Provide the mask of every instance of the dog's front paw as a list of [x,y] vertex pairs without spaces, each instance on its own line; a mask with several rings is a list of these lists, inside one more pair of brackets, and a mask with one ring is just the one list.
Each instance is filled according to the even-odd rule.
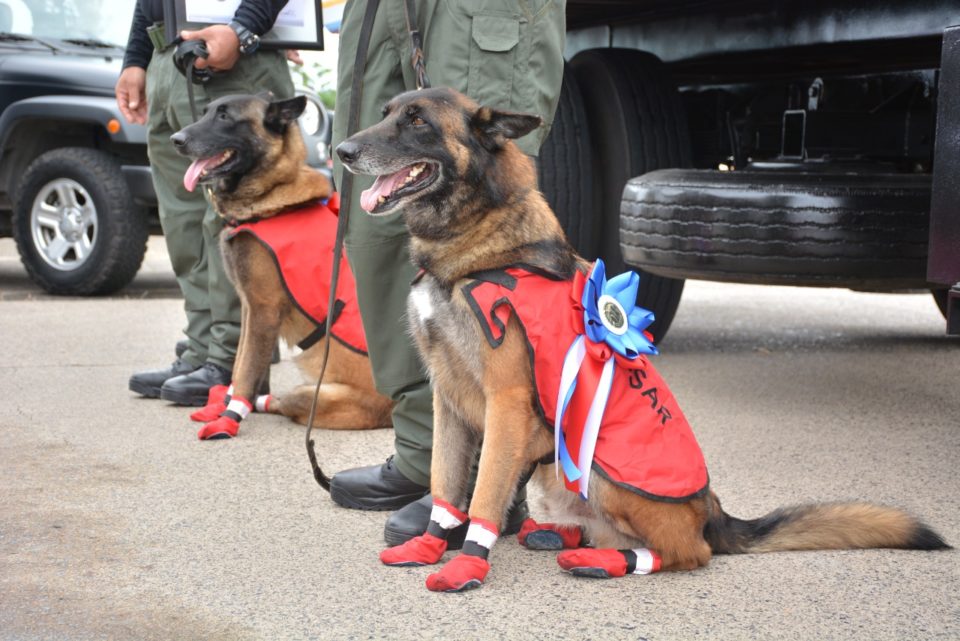
[[209,403],[202,408],[194,412],[190,416],[191,421],[206,423],[216,420],[228,407],[221,401]]
[[440,560],[447,547],[447,541],[431,534],[426,533],[409,540],[400,545],[383,550],[380,554],[380,559],[385,565],[396,566],[418,566],[435,564]]
[[201,440],[210,440],[232,438],[237,435],[239,428],[239,422],[223,415],[215,420],[206,424],[198,432],[198,438]]
[[481,586],[490,568],[489,562],[481,557],[464,554],[460,554],[448,562],[440,571],[429,576],[426,581],[426,585],[429,590],[437,592],[458,592],[476,588]]
[[582,542],[582,532],[578,526],[565,526],[552,523],[537,523],[533,518],[528,518],[523,523],[517,535],[519,544],[531,550],[557,550],[578,548]]

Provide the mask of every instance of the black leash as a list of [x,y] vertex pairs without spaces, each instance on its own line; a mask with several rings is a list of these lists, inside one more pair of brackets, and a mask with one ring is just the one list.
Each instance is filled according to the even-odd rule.
[[411,63],[414,69],[416,76],[416,84],[418,90],[430,87],[430,82],[426,73],[425,58],[422,48],[422,39],[417,26],[416,13],[414,0],[405,0],[405,16],[407,28],[411,42],[412,53],[411,54]]
[[173,56],[173,61],[176,67],[186,77],[188,99],[193,121],[196,122],[199,118],[194,95],[194,84],[205,84],[212,79],[212,72],[208,69],[197,69],[195,66],[198,58],[206,59],[209,54],[204,40],[191,40],[185,41],[178,37],[171,45],[176,46]]
[[[343,242],[347,229],[352,196],[353,173],[344,170],[343,180],[339,187],[341,199],[333,256],[333,262],[325,332],[328,338],[325,344],[320,374],[311,406],[305,438],[307,451],[315,480],[326,491],[330,492],[330,479],[318,465],[312,434],[320,390],[325,373],[329,356],[333,315],[330,310],[334,310],[337,284],[339,276]],[[358,47],[353,72],[347,130],[347,138],[359,130],[363,80],[372,29],[380,0],[368,0],[358,40]]]

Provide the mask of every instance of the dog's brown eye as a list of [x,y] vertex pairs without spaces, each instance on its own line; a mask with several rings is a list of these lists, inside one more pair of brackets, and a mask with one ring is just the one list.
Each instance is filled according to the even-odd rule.
[[411,124],[414,126],[421,126],[426,124],[426,123],[421,117],[417,116],[413,116],[411,120]]

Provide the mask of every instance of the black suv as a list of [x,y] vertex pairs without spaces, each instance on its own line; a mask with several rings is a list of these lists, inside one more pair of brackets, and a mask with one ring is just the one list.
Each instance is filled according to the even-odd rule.
[[[30,278],[49,293],[72,295],[101,295],[116,291],[132,281],[142,261],[151,227],[157,230],[156,201],[146,151],[147,128],[125,122],[115,103],[114,88],[121,66],[135,0],[62,0],[0,0],[0,236],[12,235]],[[311,165],[323,168],[329,152],[330,116],[315,95],[300,91],[308,96],[308,107],[301,119]]]
[[108,294],[124,286],[134,277],[142,261],[156,204],[146,154],[146,128],[126,123],[116,106],[113,89],[122,64],[123,48],[133,9],[133,1],[95,7],[73,2],[51,3],[34,0],[0,0],[0,234],[14,236],[24,265],[35,282],[50,293],[80,295]]

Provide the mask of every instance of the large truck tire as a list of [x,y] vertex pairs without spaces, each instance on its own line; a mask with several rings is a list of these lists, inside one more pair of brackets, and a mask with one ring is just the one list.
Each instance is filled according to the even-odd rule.
[[612,275],[625,270],[628,263],[639,270],[641,278],[637,304],[654,312],[656,320],[650,329],[657,341],[664,337],[675,315],[683,289],[683,280],[665,277],[645,270],[643,266],[624,259],[621,243],[620,204],[624,187],[630,178],[656,169],[672,167],[689,167],[691,163],[690,137],[682,100],[663,63],[655,56],[645,52],[623,49],[594,49],[578,53],[569,63],[583,96],[590,130],[595,186],[599,193],[600,236],[599,253],[607,265],[607,272]]
[[660,170],[632,179],[624,190],[622,206],[624,251],[628,262],[665,277],[767,284],[839,286],[855,289],[894,291],[898,289],[930,287],[925,280],[931,183],[929,175],[876,175],[815,172],[765,171]]
[[592,260],[598,256],[601,221],[595,196],[598,192],[593,187],[594,174],[591,156],[590,136],[582,94],[569,66],[565,64],[561,91],[551,130],[540,150],[537,166],[540,188],[557,217],[570,243],[580,255]]

